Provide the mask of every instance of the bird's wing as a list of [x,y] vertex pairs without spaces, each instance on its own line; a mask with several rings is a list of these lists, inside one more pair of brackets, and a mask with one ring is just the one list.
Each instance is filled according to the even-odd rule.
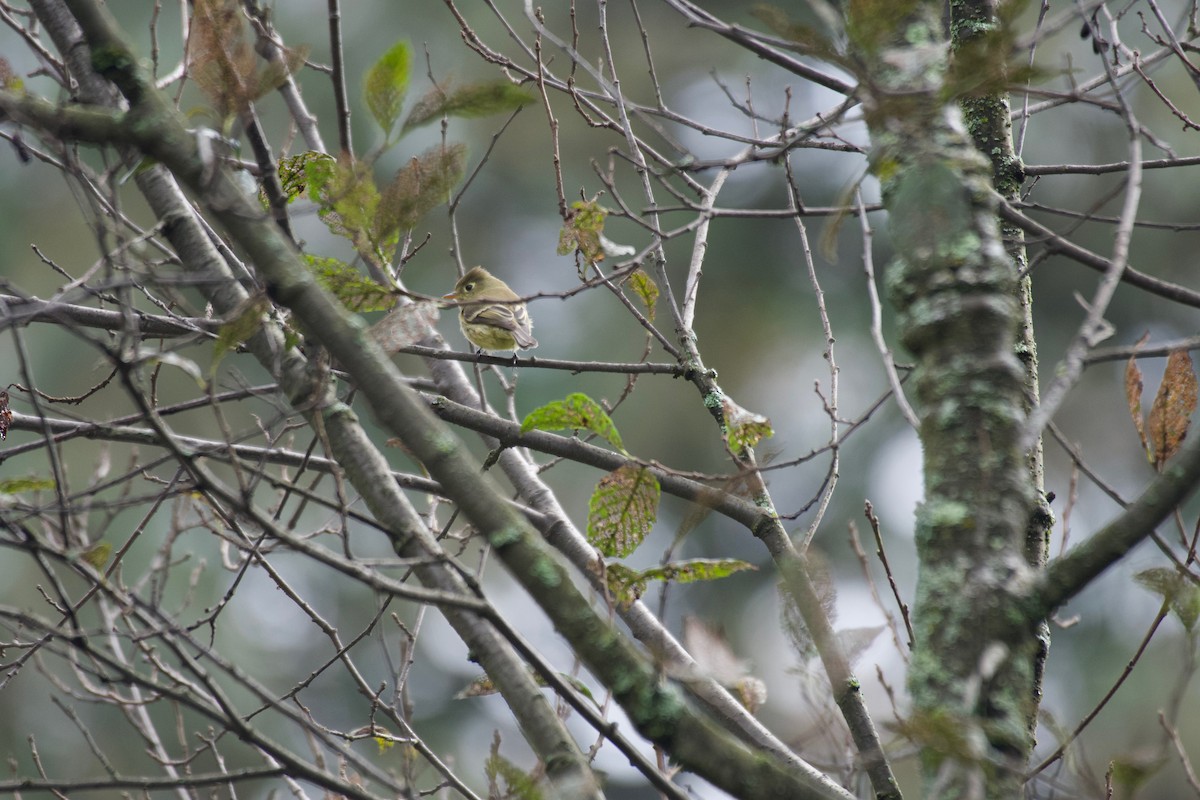
[[523,305],[498,303],[463,307],[463,317],[469,323],[491,325],[509,331],[522,348],[536,347],[536,343],[531,334],[531,325],[527,310]]

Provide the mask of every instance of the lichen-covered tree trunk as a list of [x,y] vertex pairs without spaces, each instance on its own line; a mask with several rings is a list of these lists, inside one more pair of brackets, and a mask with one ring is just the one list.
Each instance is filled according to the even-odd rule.
[[1017,270],[998,229],[991,164],[976,151],[948,82],[948,41],[943,29],[941,2],[850,2],[847,27],[853,56],[859,60],[862,96],[872,139],[871,169],[881,182],[895,256],[887,280],[904,344],[917,359],[916,398],[920,411],[926,497],[916,516],[920,570],[914,614],[915,642],[909,685],[913,700],[911,734],[921,743],[926,786],[923,797],[1019,797],[1023,768],[1031,751],[1038,646],[1037,629],[1011,624],[1014,601],[1032,574],[1026,555],[1026,531],[1036,504],[1035,483],[1018,440],[1027,411],[1024,370],[1015,353],[1021,321]]

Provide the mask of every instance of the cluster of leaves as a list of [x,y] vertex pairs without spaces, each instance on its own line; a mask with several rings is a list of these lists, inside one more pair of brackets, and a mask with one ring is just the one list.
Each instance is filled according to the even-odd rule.
[[[658,479],[649,467],[632,459],[602,477],[590,498],[587,528],[587,538],[603,555],[611,559],[624,558],[633,553],[651,531],[656,521],[661,489]],[[649,581],[689,582],[722,578],[754,566],[741,561],[696,559],[662,564],[643,571],[634,570],[612,560],[604,566],[606,581],[611,595],[617,603],[631,603],[643,594]],[[529,413],[522,422],[521,433],[537,430],[553,431],[558,430],[586,431],[606,441],[622,454],[628,456],[614,422],[600,405],[583,393],[573,393],[564,399],[547,404]]]
[[[394,290],[377,279],[388,275],[402,237],[426,214],[446,200],[465,174],[467,151],[462,143],[437,145],[410,159],[382,188],[376,183],[373,166],[378,155],[398,142],[404,134],[444,116],[477,117],[518,109],[534,100],[530,93],[506,81],[459,86],[435,86],[415,102],[401,124],[400,120],[409,86],[412,57],[410,44],[402,41],[391,47],[367,72],[363,80],[364,104],[384,135],[385,143],[370,159],[357,159],[347,152],[337,157],[311,151],[280,159],[276,170],[289,203],[305,197],[316,205],[319,216],[331,232],[348,240],[374,277],[368,277],[357,267],[332,257],[303,256],[315,277],[350,310],[362,313],[393,309],[398,302]],[[203,0],[197,4],[198,32],[192,55],[198,81],[221,114],[237,113],[256,97],[280,84],[266,72],[256,74],[257,64],[244,32],[237,4],[229,0]],[[376,338],[392,351],[413,341],[412,332],[437,312],[424,303],[412,320],[397,313]],[[253,334],[261,317],[256,307],[232,322],[221,333],[219,356]]]

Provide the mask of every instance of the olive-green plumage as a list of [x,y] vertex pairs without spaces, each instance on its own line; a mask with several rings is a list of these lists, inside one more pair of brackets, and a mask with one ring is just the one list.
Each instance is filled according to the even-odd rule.
[[456,284],[452,293],[442,297],[460,303],[460,326],[467,339],[476,346],[485,350],[511,350],[536,348],[538,343],[531,334],[532,325],[526,306],[508,285],[478,266],[468,271]]

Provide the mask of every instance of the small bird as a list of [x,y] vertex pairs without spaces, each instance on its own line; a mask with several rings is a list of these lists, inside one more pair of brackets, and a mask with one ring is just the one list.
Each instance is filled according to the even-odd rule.
[[485,350],[511,350],[536,348],[538,343],[531,334],[532,325],[526,306],[505,282],[495,277],[480,266],[476,266],[467,272],[456,284],[452,293],[442,297],[460,304],[460,326],[467,339],[476,346]]

